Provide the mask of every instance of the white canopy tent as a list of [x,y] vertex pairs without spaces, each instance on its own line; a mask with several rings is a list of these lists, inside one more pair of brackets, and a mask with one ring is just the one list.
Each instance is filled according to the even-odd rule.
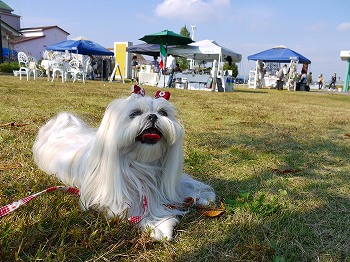
[[168,54],[189,58],[195,60],[201,60],[208,61],[213,62],[211,61],[217,60],[219,66],[223,61],[229,57],[231,57],[233,62],[240,62],[242,58],[242,55],[235,52],[227,48],[221,46],[213,40],[202,40],[187,45],[187,46],[178,47],[170,48],[168,50]]
[[[197,81],[200,87],[203,83],[208,83],[211,77],[215,77],[216,81],[213,83],[217,83],[218,91],[220,91],[222,85],[225,92],[232,91],[234,81],[233,77],[229,75],[223,74],[222,70],[222,66],[223,62],[228,61],[236,62],[237,63],[241,61],[242,55],[235,52],[227,48],[221,46],[213,40],[202,40],[189,44],[185,46],[169,48],[167,53],[176,56],[184,57],[192,60],[193,61],[204,61],[213,63],[211,75],[207,75],[203,74],[195,75],[191,77],[191,74],[186,74],[176,75],[176,78],[186,79],[189,84],[189,90],[192,84],[192,89],[197,89],[195,86]],[[206,88],[198,88],[204,90],[209,90]]]

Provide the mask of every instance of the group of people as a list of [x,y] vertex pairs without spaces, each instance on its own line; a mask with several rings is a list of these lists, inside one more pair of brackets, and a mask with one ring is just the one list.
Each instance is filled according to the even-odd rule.
[[[296,86],[296,91],[308,91],[310,90],[310,86],[313,81],[312,77],[312,73],[311,71],[308,75],[305,69],[302,69],[301,73],[296,75],[296,78],[295,82]],[[278,69],[276,73],[277,78],[276,87],[277,90],[283,90],[283,86],[285,81],[289,81],[288,80],[287,78],[290,72],[290,68],[288,68],[286,64],[282,67],[283,68]]]
[[[336,73],[334,73],[331,78],[331,79],[328,89],[329,90],[333,89],[334,91],[336,88],[336,80],[337,78]],[[320,74],[318,78],[318,80],[319,90],[323,89],[324,83],[324,81],[323,74]]]
[[287,75],[289,72],[289,71],[286,64],[282,67],[283,68],[278,69],[276,73],[277,78],[276,89],[279,90],[283,90],[284,80]]
[[297,91],[310,91],[310,85],[311,85],[313,81],[312,76],[312,72],[309,72],[309,74],[306,73],[308,72],[304,69],[302,69],[301,74],[297,75],[296,90]]
[[[161,72],[164,74],[170,75],[167,83],[167,87],[171,87],[173,86],[173,82],[174,74],[182,72],[182,71],[178,63],[177,63],[175,58],[171,55],[170,54],[167,58],[166,65],[165,69]],[[139,66],[137,61],[137,57],[135,54],[132,58],[131,64],[132,70],[132,75],[131,80],[134,81],[138,82],[138,74]],[[160,64],[158,61],[158,56],[154,56],[151,64],[153,72],[156,73],[160,73]]]
[[[296,84],[296,91],[309,91],[310,89],[310,85],[313,83],[312,72],[307,73],[305,69],[302,69],[301,73],[297,75]],[[289,73],[289,68],[288,70],[286,63],[282,68],[278,69],[276,73],[277,78],[276,89],[279,90],[283,90],[283,86],[285,81],[286,81],[286,77]],[[335,72],[331,77],[331,81],[329,85],[328,90],[335,89],[336,87],[336,81],[337,77]],[[323,74],[320,74],[317,81],[319,89],[320,90],[324,88],[324,79]]]

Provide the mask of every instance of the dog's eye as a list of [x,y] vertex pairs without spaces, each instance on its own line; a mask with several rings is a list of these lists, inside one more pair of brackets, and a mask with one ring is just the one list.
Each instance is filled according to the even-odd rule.
[[138,116],[142,114],[142,111],[140,110],[136,110],[132,112],[129,116],[131,118],[136,118],[134,117]]
[[162,116],[168,116],[167,112],[165,110],[161,109],[157,112]]

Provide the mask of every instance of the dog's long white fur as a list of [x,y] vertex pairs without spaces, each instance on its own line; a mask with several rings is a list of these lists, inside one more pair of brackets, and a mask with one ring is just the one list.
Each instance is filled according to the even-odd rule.
[[[143,216],[139,224],[142,229],[150,228],[152,236],[156,239],[172,239],[174,226],[179,222],[177,217],[186,213],[184,210],[166,208],[165,204],[179,205],[185,198],[190,197],[196,200],[198,204],[205,204],[215,200],[215,195],[211,187],[190,177],[183,173],[183,129],[177,119],[175,110],[171,104],[163,98],[152,98],[148,96],[133,95],[128,98],[115,100],[107,108],[99,128],[95,131],[77,117],[69,113],[62,113],[50,120],[40,129],[33,147],[34,160],[40,168],[47,173],[55,175],[67,185],[79,188],[81,201],[83,208],[95,208],[107,211],[110,216],[125,214],[129,217],[134,216]],[[150,127],[153,122],[148,119],[151,114],[156,115],[155,127],[162,133],[161,139],[155,144],[140,143],[136,138],[142,131]],[[143,196],[147,197],[148,206],[145,214],[142,202]]]

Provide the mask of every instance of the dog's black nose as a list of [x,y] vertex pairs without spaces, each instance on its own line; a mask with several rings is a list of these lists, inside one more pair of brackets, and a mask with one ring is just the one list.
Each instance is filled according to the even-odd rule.
[[157,115],[153,114],[149,114],[151,115],[148,115],[147,119],[151,121],[153,123],[155,123],[158,118]]

